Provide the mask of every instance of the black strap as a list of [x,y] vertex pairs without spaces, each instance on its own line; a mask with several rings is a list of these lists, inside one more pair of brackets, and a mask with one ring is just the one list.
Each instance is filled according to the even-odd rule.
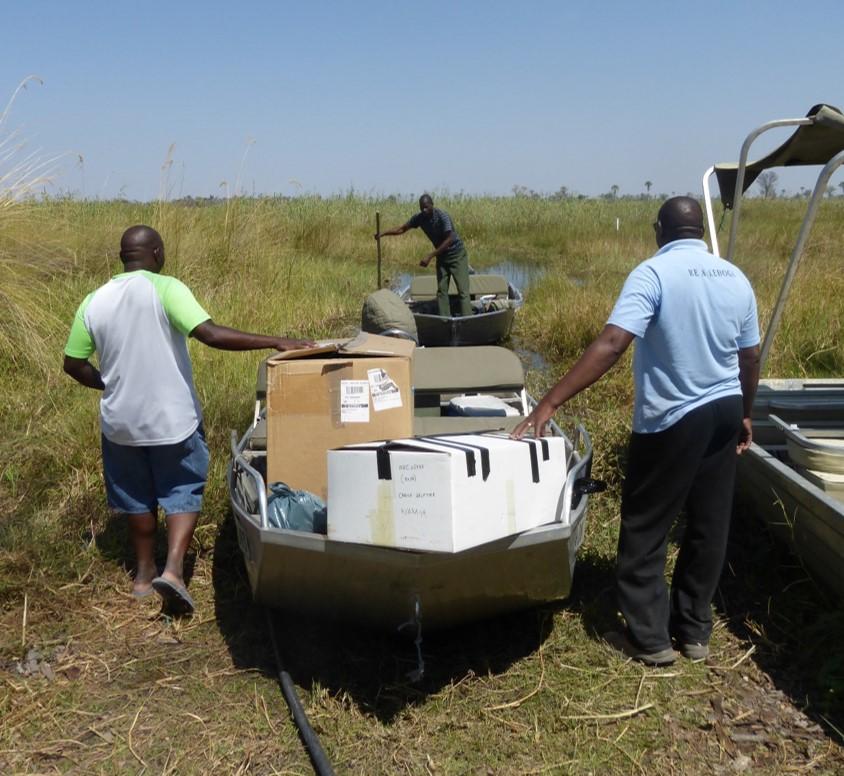
[[[394,443],[389,441],[381,444],[375,448],[378,480],[392,480],[390,450],[396,450],[410,452],[414,451],[412,443]],[[467,476],[472,477],[476,476],[475,454],[469,446],[423,438],[418,438],[451,449],[455,449],[465,453]],[[485,465],[482,453],[482,468],[485,473],[483,477],[485,481],[489,473],[489,459],[487,454]]]
[[[491,470],[490,463],[489,449],[480,445],[476,445],[464,442],[457,443],[441,441],[439,434],[435,436],[429,436],[417,437],[421,440],[427,441],[436,444],[440,444],[449,447],[466,450],[468,455],[470,450],[476,450],[480,452],[482,478],[485,482],[488,478]],[[474,457],[472,454],[473,464],[474,469]],[[473,472],[468,476],[475,476]]]
[[545,437],[540,437],[539,440],[542,449],[542,453],[543,461],[547,461],[550,460],[550,453],[548,441]]
[[[531,467],[532,479],[534,483],[540,482],[538,455],[537,452],[537,444],[541,445],[543,452],[543,460],[548,460],[550,456],[548,449],[548,444],[546,440],[525,438],[515,439],[508,435],[503,436],[495,434],[496,438],[507,439],[516,443],[527,443],[529,447]],[[544,445],[539,443],[544,442]]]
[[[443,441],[435,437],[417,437],[422,441],[426,441],[429,443],[464,452],[466,458],[467,476],[472,477],[476,476],[477,472],[474,453],[470,446],[456,443]],[[489,460],[487,456],[486,467],[486,475],[482,478],[485,480],[489,472]],[[483,469],[483,460],[482,462],[482,471]]]
[[525,442],[529,444],[532,476],[532,479],[534,483],[540,482],[538,457],[537,453],[536,440],[521,439],[520,441]]
[[382,444],[376,450],[377,473],[379,480],[392,480],[390,457],[389,454],[389,444]]

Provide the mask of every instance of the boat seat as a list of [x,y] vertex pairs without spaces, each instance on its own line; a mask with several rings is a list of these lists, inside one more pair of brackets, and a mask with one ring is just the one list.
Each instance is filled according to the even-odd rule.
[[827,420],[840,420],[844,415],[844,400],[836,397],[803,395],[798,397],[772,397],[767,404],[770,413],[791,422],[805,421],[816,422]]
[[524,419],[524,416],[511,416],[507,417],[499,416],[488,417],[444,416],[414,416],[413,429],[414,436],[427,436],[454,433],[477,433],[485,431],[503,430],[509,432]]
[[256,451],[265,451],[267,448],[267,423],[266,416],[262,415],[257,422],[252,433],[251,440],[250,449]]
[[266,400],[267,386],[267,361],[271,356],[268,357],[260,361],[258,366],[256,380],[256,400],[262,402]]
[[837,474],[821,471],[805,469],[804,467],[798,467],[798,471],[807,479],[831,497],[844,501],[844,474]]
[[250,450],[265,451],[267,443],[267,434],[266,417],[259,414],[261,406],[266,402],[267,388],[267,361],[273,354],[259,362],[257,370],[255,394],[256,398],[256,424],[251,439]]
[[789,457],[796,466],[812,471],[838,475],[844,475],[844,432],[840,431],[801,429],[784,421],[775,415],[770,415],[769,419],[785,436]]
[[518,356],[508,349],[497,346],[468,346],[464,347],[438,347],[416,348],[413,358],[413,386],[416,395],[427,394],[520,391],[524,388],[524,369]]
[[[508,280],[503,276],[491,274],[473,274],[469,276],[470,282],[470,297],[490,295],[505,296],[509,294]],[[435,275],[420,275],[412,277],[410,287],[410,295],[416,302],[436,299],[437,289],[437,280]],[[449,286],[449,295],[456,295],[458,291],[452,277]]]

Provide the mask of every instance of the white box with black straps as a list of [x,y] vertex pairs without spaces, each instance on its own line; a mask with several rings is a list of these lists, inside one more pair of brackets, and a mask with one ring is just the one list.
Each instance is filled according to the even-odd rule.
[[562,505],[560,501],[566,475],[565,443],[563,437],[512,440],[504,433],[443,435],[346,446],[328,452],[328,538],[333,540],[434,552],[457,552],[560,519]]

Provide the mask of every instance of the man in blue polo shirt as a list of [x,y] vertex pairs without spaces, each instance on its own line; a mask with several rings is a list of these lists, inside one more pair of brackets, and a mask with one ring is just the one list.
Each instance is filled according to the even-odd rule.
[[[668,665],[675,660],[672,637],[683,655],[696,661],[707,657],[712,624],[711,604],[723,566],[731,512],[736,456],[749,447],[752,435],[750,415],[759,375],[759,336],[755,298],[749,281],[736,266],[707,252],[700,203],[686,196],[666,200],[654,225],[659,252],[631,271],[604,329],[574,365],[512,433],[519,438],[530,428],[541,435],[554,412],[565,402],[604,375],[636,338],[634,362],[635,401],[626,475],[623,489],[616,577],[619,608],[626,621],[626,631],[605,633],[604,638],[622,653],[649,665]],[[669,530],[683,508],[687,521],[669,591],[664,574]]]
[[427,267],[432,259],[436,257],[438,315],[446,317],[451,316],[448,293],[450,278],[453,278],[458,291],[459,315],[466,316],[472,313],[470,300],[468,256],[464,245],[456,231],[448,213],[435,207],[432,199],[427,193],[419,198],[420,212],[411,217],[404,225],[376,234],[375,238],[400,235],[411,229],[421,228],[434,246],[434,250],[426,255],[420,262],[420,266]]

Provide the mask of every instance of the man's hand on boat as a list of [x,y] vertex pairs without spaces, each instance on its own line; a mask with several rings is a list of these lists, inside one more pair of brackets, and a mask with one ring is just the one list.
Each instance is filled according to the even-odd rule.
[[434,256],[434,254],[430,254],[420,261],[420,266],[423,267],[427,267],[430,263],[432,259]]
[[742,419],[742,425],[737,446],[737,454],[741,455],[744,452],[751,446],[752,440],[752,425],[750,416]]

